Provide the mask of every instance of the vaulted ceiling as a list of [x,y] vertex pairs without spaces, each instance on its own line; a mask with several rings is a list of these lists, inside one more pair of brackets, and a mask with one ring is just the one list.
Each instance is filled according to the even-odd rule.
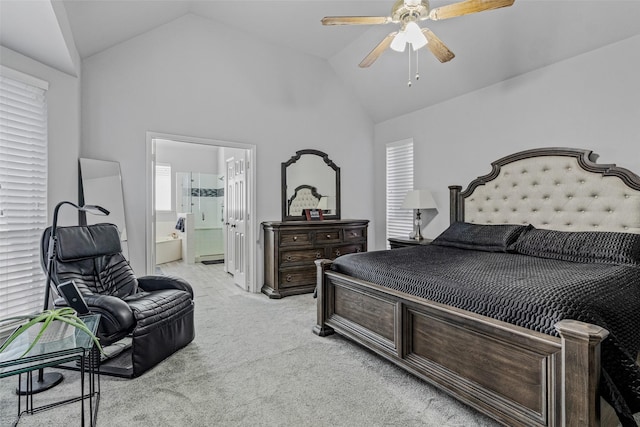
[[[633,0],[517,0],[512,7],[434,22],[423,22],[457,55],[451,62],[441,64],[424,48],[419,55],[420,79],[408,87],[409,74],[407,53],[387,51],[369,68],[359,68],[357,64],[387,35],[398,27],[394,24],[371,26],[321,26],[320,19],[328,15],[389,15],[394,0],[253,0],[164,1],[142,0],[114,1],[104,0],[26,1],[0,0],[0,39],[3,45],[68,73],[72,73],[73,55],[61,58],[59,52],[69,44],[69,37],[62,37],[53,27],[68,19],[73,41],[81,58],[85,58],[189,13],[242,30],[260,40],[326,59],[376,123],[488,86],[501,81],[636,35],[640,34],[640,2]],[[431,0],[432,9],[455,1]],[[628,55],[640,55],[637,51]]]

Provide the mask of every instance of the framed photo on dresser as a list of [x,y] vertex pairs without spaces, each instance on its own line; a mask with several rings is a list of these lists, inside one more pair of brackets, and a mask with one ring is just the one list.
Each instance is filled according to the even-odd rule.
[[305,209],[305,215],[307,220],[310,221],[318,221],[323,220],[323,214],[321,209]]

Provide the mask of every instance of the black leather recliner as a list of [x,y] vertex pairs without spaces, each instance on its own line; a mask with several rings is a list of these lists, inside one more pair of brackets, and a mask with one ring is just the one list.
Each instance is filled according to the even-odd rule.
[[[136,278],[128,262],[122,254],[118,228],[112,224],[99,224],[87,226],[56,227],[56,249],[51,270],[52,281],[57,285],[66,281],[73,280],[84,298],[91,312],[101,314],[101,319],[97,334],[103,346],[107,346],[128,335],[132,338],[130,372],[115,375],[129,377],[137,377],[192,341],[195,336],[193,290],[189,283],[180,278],[165,276],[147,276]],[[41,243],[41,259],[46,272],[51,226],[44,231]],[[55,301],[55,306],[66,305],[61,297]]]

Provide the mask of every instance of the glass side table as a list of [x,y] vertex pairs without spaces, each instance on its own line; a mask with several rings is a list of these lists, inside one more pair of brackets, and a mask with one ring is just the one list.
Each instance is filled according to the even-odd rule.
[[[81,426],[85,426],[85,400],[88,400],[89,412],[89,425],[95,426],[100,395],[100,379],[98,367],[100,355],[90,336],[81,330],[75,329],[73,335],[48,342],[38,342],[26,356],[20,357],[26,350],[30,344],[28,334],[23,334],[14,341],[0,355],[0,379],[18,374],[18,381],[20,385],[22,374],[26,375],[27,390],[24,394],[25,407],[22,411],[22,396],[18,394],[18,410],[17,417],[13,425],[16,426],[24,413],[32,414],[65,404],[81,401]],[[33,372],[43,368],[58,366],[70,362],[80,364],[80,395],[53,403],[36,407],[34,405],[34,394],[28,389],[33,382]],[[89,329],[95,334],[100,320],[100,314],[80,316]],[[88,394],[85,389],[85,372],[88,379]]]

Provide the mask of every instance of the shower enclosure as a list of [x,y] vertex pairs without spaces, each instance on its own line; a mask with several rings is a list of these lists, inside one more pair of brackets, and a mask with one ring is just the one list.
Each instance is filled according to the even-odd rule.
[[224,198],[224,176],[215,174],[192,172],[176,172],[176,200],[178,213],[192,213],[194,224],[194,235],[186,237],[195,239],[195,262],[224,260],[223,220]]

